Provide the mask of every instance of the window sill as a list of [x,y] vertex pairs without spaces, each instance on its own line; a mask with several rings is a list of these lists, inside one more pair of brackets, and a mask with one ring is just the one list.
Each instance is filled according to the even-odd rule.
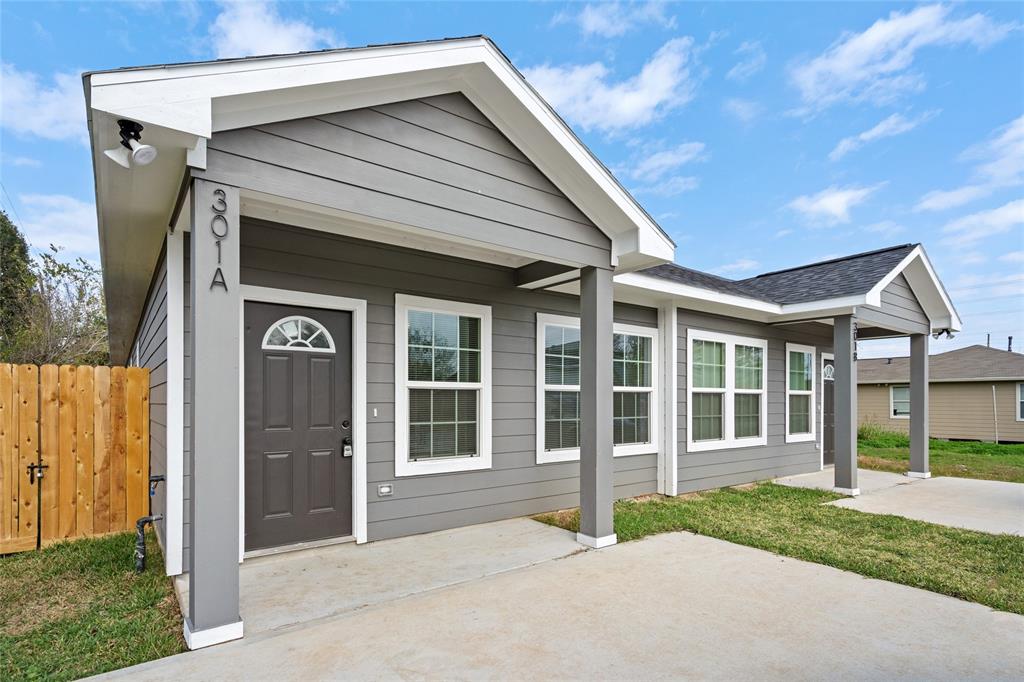
[[767,438],[753,438],[747,439],[742,439],[707,441],[687,442],[686,452],[689,453],[721,450],[738,449],[754,447],[763,447],[767,445]]
[[[556,463],[575,462],[580,461],[580,449],[570,449],[569,450],[543,451],[536,453],[536,465]],[[658,444],[646,443],[629,445],[615,446],[613,450],[613,458],[645,455],[658,454]]]
[[894,415],[890,418],[893,419],[907,420],[911,417],[908,415]]
[[432,461],[395,461],[395,476],[400,477],[485,470],[491,468],[491,456],[477,456],[473,457],[440,459]]
[[791,443],[812,442],[816,440],[815,433],[806,433],[804,434],[787,434],[785,438],[785,443]]

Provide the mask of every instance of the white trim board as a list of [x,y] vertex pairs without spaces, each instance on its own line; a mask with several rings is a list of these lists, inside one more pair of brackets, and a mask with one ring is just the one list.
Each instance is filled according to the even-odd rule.
[[167,575],[171,576],[183,573],[184,491],[184,235],[182,230],[168,231],[166,239],[166,281],[167,339],[166,452],[165,489],[165,567]]
[[[824,369],[826,361],[830,360],[835,363],[834,353],[821,352],[819,363],[819,375],[821,390],[821,407],[818,421],[820,438],[818,443],[819,447],[819,470],[824,470],[825,467],[823,458],[824,448],[824,404],[825,388],[826,382],[824,376]],[[785,407],[788,413],[788,399]],[[788,381],[788,373],[785,381]]]
[[[240,285],[239,342],[239,362],[244,365],[245,354],[244,343],[244,304],[248,301],[347,311],[352,312],[352,426],[353,442],[352,483],[352,533],[358,545],[367,541],[367,469],[366,436],[367,421],[366,406],[366,347],[367,301],[359,299],[248,285]],[[244,421],[244,370],[239,375],[239,531],[239,562],[244,560],[244,532],[245,526],[244,503],[245,428]]]
[[243,620],[203,630],[192,631],[189,618],[183,618],[183,634],[187,646],[191,651],[238,639],[243,637]]
[[[817,421],[816,416],[817,403],[816,402],[819,370],[818,369],[816,347],[786,342],[785,347],[785,365],[784,388],[785,402],[784,406],[785,416],[785,442],[790,443],[815,441]],[[809,433],[790,434],[790,420],[789,399],[791,392],[789,385],[790,365],[790,352],[801,352],[810,353],[812,370],[811,375],[810,406]],[[802,391],[797,393],[806,395],[807,392]]]

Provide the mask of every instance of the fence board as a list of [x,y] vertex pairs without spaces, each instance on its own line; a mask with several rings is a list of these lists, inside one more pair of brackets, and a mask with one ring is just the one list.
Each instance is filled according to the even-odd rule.
[[95,533],[105,533],[110,531],[110,479],[109,460],[110,438],[109,430],[110,418],[109,409],[110,387],[110,367],[96,367],[94,373],[94,453],[92,474],[94,483],[93,529]]
[[40,517],[41,539],[50,539],[57,536],[59,528],[59,371],[56,365],[45,365],[40,368],[39,410],[40,430],[40,455],[42,463],[47,466],[42,481],[42,507]]
[[[149,456],[149,370],[143,368],[67,366],[0,365],[0,554],[34,549],[37,545],[37,525],[42,542],[48,543],[67,538],[130,530],[137,518],[147,513]],[[48,466],[40,483],[29,483],[27,465],[40,462]]]
[[38,393],[38,368],[33,365],[20,365],[18,369],[18,433],[19,461],[17,475],[19,487],[18,536],[22,538],[35,537],[37,530],[36,493],[35,486],[29,483],[28,472],[28,465],[38,462],[38,412],[39,408]]
[[76,479],[77,491],[76,536],[93,535],[93,450],[94,446],[93,423],[94,368],[83,366],[78,368],[76,381],[77,419],[77,452]]
[[59,478],[59,515],[58,528],[54,538],[68,538],[76,535],[77,497],[77,416],[76,367],[65,365],[59,368],[59,421],[59,451],[58,462],[59,466],[57,474]]
[[111,372],[110,401],[111,422],[110,473],[111,486],[110,491],[111,527],[117,529],[127,527],[126,496],[126,375],[124,367],[112,367]]
[[127,369],[126,432],[126,496],[127,520],[129,524],[145,514],[142,491],[146,485],[143,481],[143,467],[144,463],[143,452],[143,389],[148,378],[143,369],[131,367]]

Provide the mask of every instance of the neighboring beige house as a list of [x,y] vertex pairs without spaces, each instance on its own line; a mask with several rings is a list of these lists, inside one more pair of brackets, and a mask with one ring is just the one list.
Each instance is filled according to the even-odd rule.
[[[1012,442],[1024,442],[1024,355],[977,345],[930,356],[929,406],[930,436],[936,438]],[[909,357],[858,360],[858,411],[860,424],[873,423],[888,429],[907,432],[909,423]]]

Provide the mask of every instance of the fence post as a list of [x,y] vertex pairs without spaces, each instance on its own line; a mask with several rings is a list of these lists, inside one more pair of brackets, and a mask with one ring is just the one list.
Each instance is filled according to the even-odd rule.
[[40,434],[39,446],[42,464],[48,467],[43,471],[42,486],[42,507],[39,515],[41,540],[46,541],[59,536],[59,486],[60,482],[59,431],[59,371],[56,365],[45,365],[40,368],[39,410]]
[[59,486],[59,525],[56,538],[73,538],[77,533],[77,506],[78,502],[77,477],[77,367],[63,364],[59,369],[59,449],[58,464]]

